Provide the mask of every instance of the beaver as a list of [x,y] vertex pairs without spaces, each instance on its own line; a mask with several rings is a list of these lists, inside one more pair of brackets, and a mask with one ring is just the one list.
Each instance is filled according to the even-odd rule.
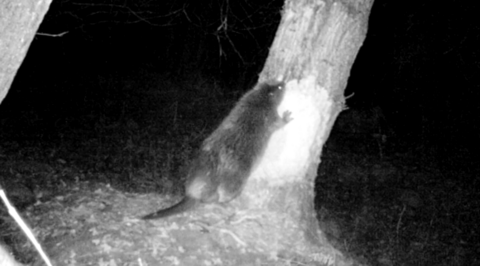
[[186,211],[201,203],[223,203],[228,202],[239,196],[248,178],[262,155],[273,132],[281,128],[291,120],[289,111],[285,111],[280,117],[277,110],[283,98],[285,90],[284,82],[269,82],[259,83],[241,98],[229,114],[209,137],[205,139],[188,167],[185,187],[186,195],[180,202],[168,208],[146,215],[142,219],[156,219],[166,217]]

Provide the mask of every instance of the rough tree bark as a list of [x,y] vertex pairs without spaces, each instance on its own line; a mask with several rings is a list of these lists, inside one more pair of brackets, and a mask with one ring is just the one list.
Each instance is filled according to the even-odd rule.
[[[178,252],[175,256],[181,265],[210,265],[217,260],[222,265],[352,265],[359,264],[330,245],[319,228],[314,207],[314,186],[322,148],[339,113],[344,107],[344,91],[353,61],[365,37],[368,17],[374,0],[286,0],[281,22],[260,80],[284,80],[287,84],[284,99],[278,109],[279,115],[289,110],[293,119],[284,127],[274,133],[261,160],[249,178],[241,196],[227,205],[233,211],[218,211],[209,205],[197,211],[202,219],[193,219],[189,222],[181,221],[180,227],[171,225],[179,218],[160,220],[155,228],[167,228],[169,238],[154,236],[148,240],[155,247],[178,246],[189,252]],[[168,253],[160,255],[156,251],[155,259],[163,265],[176,265],[166,259]]]
[[50,5],[51,0],[0,0],[0,103],[3,101],[22,62],[25,57],[29,47]]
[[314,207],[314,185],[323,145],[327,139],[336,118],[344,106],[343,94],[353,61],[366,35],[368,18],[373,0],[316,1],[308,0],[286,0],[282,20],[260,79],[267,80],[280,78],[287,81],[287,90],[284,101],[279,108],[279,113],[289,110],[292,114],[292,121],[273,135],[263,159],[248,181],[240,200],[234,203],[243,212],[232,230],[242,242],[267,254],[274,254],[278,258],[308,265],[350,265],[356,263],[328,244],[319,228]]

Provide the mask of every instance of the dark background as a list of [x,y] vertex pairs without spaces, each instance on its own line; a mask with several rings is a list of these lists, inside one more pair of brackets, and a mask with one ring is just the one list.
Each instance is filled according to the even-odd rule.
[[[181,179],[171,178],[195,148],[225,116],[241,95],[255,84],[267,56],[281,17],[282,1],[63,1],[57,0],[52,3],[6,98],[0,107],[0,161],[43,161],[58,173],[75,167],[81,175],[64,174],[61,181],[83,179],[105,182],[125,190],[139,192],[151,191],[168,192],[178,189]],[[412,3],[376,0],[371,11],[367,36],[354,64],[345,93],[349,108],[340,115],[325,148],[319,173],[316,201],[322,228],[334,243],[352,243],[348,250],[382,265],[394,265],[393,261],[403,261],[404,265],[462,265],[459,261],[472,263],[478,240],[478,154],[480,145],[479,106],[480,24],[478,20],[478,4],[464,1],[417,1]],[[27,183],[43,186],[47,177],[40,178],[24,169],[10,170],[6,174],[21,173]]]
[[[162,1],[128,4],[108,2],[54,1],[42,24],[18,73],[9,94],[0,108],[1,128],[26,138],[36,137],[30,134],[58,135],[64,130],[70,131],[80,127],[88,128],[102,117],[112,122],[131,118],[138,123],[151,123],[153,119],[167,120],[186,111],[170,108],[172,103],[195,101],[210,94],[222,101],[236,99],[253,84],[262,68],[279,21],[282,1],[232,2],[228,4],[219,1],[201,2]],[[444,161],[461,152],[463,156],[477,154],[479,138],[478,113],[477,65],[478,26],[475,20],[475,7],[470,4],[437,5],[428,1],[414,5],[394,6],[386,1],[376,1],[371,12],[368,34],[353,67],[346,94],[355,95],[346,102],[352,108],[369,108],[379,106],[395,134],[391,137],[403,147],[423,146],[434,147]],[[66,33],[57,37],[43,35]],[[201,111],[194,114],[209,116]]]

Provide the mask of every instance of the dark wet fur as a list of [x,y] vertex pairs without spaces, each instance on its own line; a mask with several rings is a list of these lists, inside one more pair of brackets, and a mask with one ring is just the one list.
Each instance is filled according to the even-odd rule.
[[269,139],[274,131],[282,127],[290,121],[290,113],[286,112],[280,117],[277,112],[277,107],[283,98],[284,92],[283,83],[262,83],[243,96],[234,108],[215,131],[204,141],[195,158],[190,164],[187,177],[185,198],[174,206],[155,212],[143,217],[143,219],[156,219],[183,212],[192,208],[199,203],[227,202],[239,196],[248,178],[265,149]]

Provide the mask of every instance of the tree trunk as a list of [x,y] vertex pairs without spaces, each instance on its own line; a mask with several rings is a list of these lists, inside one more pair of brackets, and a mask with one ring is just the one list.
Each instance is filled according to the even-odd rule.
[[3,101],[22,62],[45,14],[50,6],[51,0],[0,0],[0,103]]
[[[368,17],[373,0],[345,0],[341,1],[327,0],[287,0],[281,22],[264,69],[258,81],[281,80],[286,81],[286,90],[283,101],[278,108],[278,114],[290,111],[292,120],[273,134],[260,161],[250,176],[241,195],[219,211],[213,205],[206,205],[199,212],[202,219],[192,219],[188,222],[173,223],[179,218],[163,220],[153,228],[161,235],[144,240],[152,246],[156,262],[165,265],[217,265],[233,266],[256,265],[353,265],[358,263],[330,245],[319,228],[314,207],[314,186],[323,145],[327,139],[335,119],[344,107],[343,94],[354,59],[365,37]],[[157,246],[163,247],[167,252],[159,256]],[[174,259],[169,253],[179,255]]]
[[[48,10],[51,0],[0,0],[0,104],[4,99],[23,60],[44,16]],[[13,258],[0,243],[0,265],[5,266],[20,266],[21,264],[16,262]]]
[[273,135],[261,162],[250,177],[240,199],[234,203],[242,214],[236,219],[233,231],[243,243],[267,254],[275,254],[276,258],[299,262],[299,265],[348,265],[356,263],[329,245],[319,228],[314,207],[314,185],[323,145],[326,141],[336,118],[344,106],[343,94],[354,59],[365,37],[368,17],[373,0],[331,1],[288,0],[285,5],[283,17],[260,80],[282,79],[287,82],[287,89],[284,100],[279,109],[280,114],[287,110],[291,112],[292,121]]

